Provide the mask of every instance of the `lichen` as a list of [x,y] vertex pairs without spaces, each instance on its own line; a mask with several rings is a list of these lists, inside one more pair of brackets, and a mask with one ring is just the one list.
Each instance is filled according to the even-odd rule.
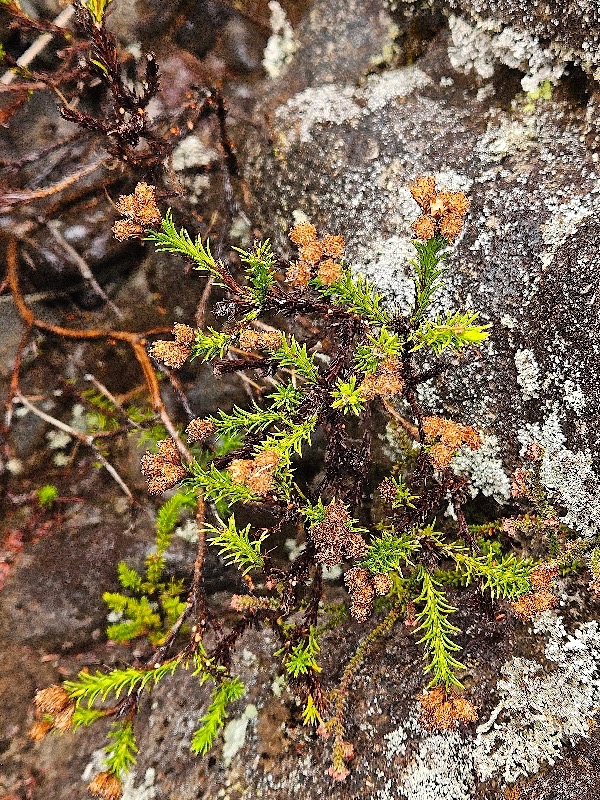
[[517,372],[517,382],[521,388],[521,393],[524,401],[539,397],[540,391],[540,371],[533,351],[528,348],[521,348],[516,351],[514,358],[515,365]]
[[468,474],[471,481],[470,491],[473,497],[480,491],[484,496],[492,497],[499,503],[505,502],[510,497],[510,482],[503,465],[500,453],[499,439],[496,435],[481,433],[481,447],[476,451],[464,446],[453,459],[452,466],[460,474]]
[[298,47],[298,43],[295,36],[294,31],[288,19],[285,11],[277,0],[270,0],[268,5],[270,13],[270,23],[272,32],[267,42],[263,55],[262,65],[268,75],[272,79],[279,77],[285,67],[291,60]]

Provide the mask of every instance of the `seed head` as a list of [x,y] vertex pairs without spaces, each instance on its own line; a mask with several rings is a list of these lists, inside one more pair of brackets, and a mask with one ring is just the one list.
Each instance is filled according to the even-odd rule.
[[343,257],[345,249],[345,241],[342,235],[336,235],[326,234],[321,241],[324,254],[331,257],[331,258],[338,259]]
[[242,350],[252,351],[261,350],[275,350],[281,346],[283,336],[280,331],[266,332],[259,332],[249,328],[241,331],[239,337],[239,345]]
[[423,210],[427,209],[435,195],[436,191],[436,182],[433,176],[420,177],[411,185],[409,187],[412,197]]
[[41,741],[49,733],[53,726],[51,722],[44,720],[36,720],[31,726],[28,732],[30,738],[34,741]]
[[200,418],[196,418],[191,420],[186,429],[186,432],[189,442],[204,441],[216,432],[216,425],[210,420]]
[[411,225],[412,230],[416,238],[425,241],[429,240],[435,236],[436,228],[435,220],[431,216],[425,215],[420,215]]
[[527,594],[523,595],[517,600],[511,603],[512,608],[517,617],[526,621],[531,619],[536,615],[544,611],[554,608],[558,602],[558,598],[553,593],[546,589],[539,589]]
[[286,282],[299,288],[303,288],[307,287],[311,278],[311,266],[303,261],[298,261],[300,262],[291,263],[286,274]]
[[457,450],[465,443],[471,450],[477,450],[481,445],[481,437],[473,428],[439,417],[433,416],[423,419],[423,429],[426,443],[431,445],[429,449],[429,456],[433,464],[439,469],[444,469],[448,467],[452,458]]
[[172,439],[167,439],[157,442],[158,453],[146,452],[141,460],[141,472],[147,480],[149,494],[161,494],[174,486],[185,477],[187,471],[181,462],[181,457],[176,442]]
[[393,583],[391,577],[386,573],[381,573],[372,575],[373,584],[376,595],[381,596],[385,596],[392,589]]
[[297,225],[290,230],[289,237],[293,243],[299,247],[303,247],[315,241],[316,241],[317,235],[316,227],[308,221]]
[[34,698],[34,703],[37,709],[43,714],[48,714],[55,715],[67,707],[71,702],[70,696],[62,686],[58,685],[51,685],[51,686],[38,691]]
[[369,617],[372,611],[372,605],[375,593],[370,574],[367,570],[359,567],[353,567],[344,575],[344,581],[351,597],[351,607],[350,609],[352,617],[359,622],[365,622]]
[[322,261],[319,265],[317,273],[318,277],[324,285],[330,286],[341,279],[343,275],[343,270],[342,265],[330,258],[329,258]]
[[394,357],[387,357],[380,362],[375,373],[366,375],[360,386],[361,394],[365,400],[370,400],[376,397],[389,398],[397,394],[401,394],[404,388],[404,384],[400,372],[400,363],[398,359]]
[[453,729],[460,723],[470,723],[476,721],[478,716],[475,706],[467,699],[450,690],[446,690],[443,686],[438,686],[425,694],[420,698],[421,708],[421,720],[426,727],[433,730],[446,731]]
[[235,459],[228,465],[227,470],[235,483],[243,484],[255,494],[259,496],[266,496],[272,488],[274,483],[273,476],[280,459],[279,454],[271,449],[260,452],[254,459]]
[[100,798],[100,800],[121,800],[122,794],[122,784],[116,776],[107,772],[100,772],[91,782],[88,786],[88,791],[93,797]]

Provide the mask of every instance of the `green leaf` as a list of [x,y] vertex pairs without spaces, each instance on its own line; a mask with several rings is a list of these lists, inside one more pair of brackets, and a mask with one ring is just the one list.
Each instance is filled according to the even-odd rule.
[[209,539],[210,543],[220,548],[219,553],[227,565],[236,565],[245,577],[253,568],[261,569],[264,565],[264,560],[260,552],[262,543],[268,537],[265,532],[257,539],[251,540],[249,535],[251,526],[249,525],[238,531],[234,515],[230,516],[226,527],[219,529],[211,525],[205,525],[208,532],[213,531],[215,535]]
[[38,489],[36,493],[39,505],[43,508],[51,509],[59,494],[57,487],[50,484],[46,484]]
[[213,691],[211,702],[206,713],[200,720],[201,726],[194,732],[191,744],[191,751],[198,755],[205,755],[212,746],[216,737],[222,728],[228,715],[228,705],[242,697],[245,692],[245,686],[238,677],[225,678]]
[[361,386],[356,387],[356,376],[352,375],[347,383],[338,378],[336,388],[330,393],[333,399],[332,408],[341,410],[344,414],[351,413],[359,417],[364,409],[365,399],[362,393]]
[[306,345],[299,345],[294,336],[290,336],[289,339],[283,338],[280,346],[272,353],[271,358],[279,363],[281,367],[291,368],[309,383],[313,384],[317,382],[319,377],[317,368],[314,362],[314,355],[308,355]]
[[191,361],[199,357],[203,363],[218,356],[223,357],[230,344],[232,338],[230,335],[216,331],[209,326],[208,333],[204,333],[201,329],[196,329],[196,335],[192,350]]
[[[316,661],[316,657],[320,651],[320,647],[317,636],[317,629],[311,625],[309,632],[308,637],[297,644],[286,655],[284,659],[284,666],[288,674],[295,678],[302,674],[306,674],[312,671],[316,672],[320,672],[321,668]],[[284,651],[282,649],[275,654],[279,654]]]
[[241,261],[247,265],[245,272],[250,287],[249,291],[253,304],[259,308],[263,305],[271,288],[275,281],[274,275],[276,260],[271,248],[270,242],[267,240],[260,243],[255,242],[253,250],[249,251],[238,248],[232,248],[239,253]]
[[425,346],[430,347],[436,355],[439,355],[447,348],[459,353],[464,347],[478,345],[490,336],[487,330],[491,325],[478,325],[472,324],[479,318],[477,313],[467,311],[465,312],[448,312],[445,319],[438,317],[435,321],[425,320],[418,329],[414,332],[413,339],[415,343],[413,350],[417,350]]
[[79,705],[82,701],[86,700],[89,708],[98,699],[105,701],[111,693],[117,701],[122,694],[129,695],[138,688],[143,689],[149,685],[155,685],[169,673],[173,674],[181,662],[175,659],[152,669],[144,670],[137,670],[131,667],[123,669],[116,669],[106,673],[98,671],[94,673],[82,671],[77,675],[77,680],[67,681],[63,684],[65,689],[72,699]]
[[415,280],[416,293],[415,304],[412,316],[413,324],[421,320],[430,304],[435,293],[442,285],[441,276],[445,269],[445,262],[448,256],[446,239],[440,236],[436,236],[425,242],[413,241],[413,245],[416,249],[418,258],[410,262],[415,270]]
[[120,779],[122,775],[127,773],[136,762],[136,754],[138,750],[135,740],[132,723],[128,722],[122,723],[115,723],[108,735],[109,742],[105,748],[106,754],[105,762],[106,770]]
[[261,498],[255,495],[243,484],[234,482],[229,473],[217,469],[212,463],[208,469],[203,468],[196,460],[192,460],[189,466],[194,484],[204,492],[205,499],[217,502],[226,501],[231,505],[237,502],[260,502]]
[[423,634],[417,643],[425,645],[425,659],[428,663],[425,668],[425,673],[432,673],[432,678],[429,685],[434,686],[442,684],[448,689],[453,685],[461,689],[462,685],[455,674],[455,670],[461,670],[466,668],[451,654],[462,649],[450,638],[452,634],[459,633],[459,629],[450,623],[449,615],[457,610],[447,600],[439,582],[435,580],[425,568],[419,567],[418,578],[422,583],[422,592],[414,599],[415,604],[424,603],[422,610],[415,617],[421,624],[415,629],[415,633],[421,632]]
[[365,316],[373,323],[386,325],[390,320],[390,316],[383,307],[383,296],[378,294],[368,280],[361,275],[353,276],[351,270],[347,269],[341,279],[330,286],[319,286],[320,293],[329,298],[334,302],[346,306],[348,311]]
[[141,591],[142,579],[138,572],[134,569],[129,567],[123,562],[119,562],[117,568],[118,579],[124,589],[128,589],[137,592]]
[[410,563],[410,559],[413,553],[420,549],[420,545],[418,539],[410,533],[404,533],[399,536],[386,532],[379,537],[372,540],[365,556],[360,562],[360,566],[375,574],[386,573],[392,570],[399,571],[402,566]]

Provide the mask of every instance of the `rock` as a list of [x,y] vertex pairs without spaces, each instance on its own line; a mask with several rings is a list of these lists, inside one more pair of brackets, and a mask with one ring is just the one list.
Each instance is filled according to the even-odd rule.
[[[413,293],[405,262],[412,252],[408,226],[418,211],[406,187],[418,174],[435,174],[440,184],[467,191],[472,202],[467,229],[457,246],[435,311],[471,306],[494,328],[480,355],[450,365],[444,380],[423,389],[424,403],[430,413],[444,410],[479,427],[484,437],[484,448],[464,465],[477,489],[501,502],[509,496],[508,474],[527,441],[536,440],[546,448],[543,477],[565,512],[565,522],[585,534],[596,532],[600,519],[598,404],[597,375],[600,363],[595,256],[600,185],[597,158],[582,141],[583,113],[558,86],[549,99],[523,95],[517,82],[514,104],[506,111],[491,81],[484,86],[451,66],[452,40],[448,32],[440,32],[417,64],[368,76],[359,87],[353,82],[311,84],[282,103],[273,100],[269,108],[271,151],[264,147],[264,137],[248,138],[245,149],[245,174],[254,194],[253,210],[264,234],[274,236],[286,248],[285,233],[298,213],[306,214],[319,228],[345,235],[353,267],[373,279],[392,301],[407,309]],[[307,69],[301,49],[290,69],[297,76]]]

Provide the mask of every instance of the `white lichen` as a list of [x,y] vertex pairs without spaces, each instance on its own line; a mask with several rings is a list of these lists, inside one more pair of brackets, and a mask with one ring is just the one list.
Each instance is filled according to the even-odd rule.
[[206,167],[219,158],[217,151],[212,148],[207,147],[201,139],[195,135],[190,135],[181,140],[175,149],[172,155],[172,165],[175,171],[179,171],[201,167]]
[[262,65],[268,75],[272,79],[279,77],[285,67],[291,60],[298,48],[298,44],[291,24],[288,19],[285,11],[277,0],[270,0],[268,5],[270,13],[270,23],[272,32],[267,42],[263,55]]
[[481,447],[477,450],[472,450],[466,446],[460,449],[452,461],[452,467],[459,474],[467,474],[470,478],[470,491],[473,497],[480,492],[485,496],[492,497],[499,503],[506,501],[510,496],[510,480],[506,473],[500,453],[499,441],[497,436],[491,434],[481,433]]
[[253,704],[248,704],[240,717],[232,720],[227,723],[224,728],[223,733],[224,744],[223,745],[223,763],[226,768],[230,765],[232,760],[244,745],[249,722],[258,716],[258,712],[257,707]]
[[564,66],[555,57],[551,51],[543,47],[537,38],[524,31],[508,26],[503,26],[492,20],[479,20],[476,25],[472,25],[463,18],[453,15],[449,18],[450,38],[448,53],[451,64],[458,71],[465,73],[475,72],[481,78],[488,79],[493,76],[496,64],[500,63],[512,69],[518,69],[525,73],[521,81],[522,89],[527,92],[534,92],[543,81],[557,82],[564,72]]
[[517,350],[514,356],[514,361],[517,373],[516,381],[521,388],[521,393],[523,400],[528,400],[539,397],[540,393],[540,371],[533,351],[528,348],[522,348]]
[[584,623],[571,635],[567,634],[561,619],[547,611],[537,623],[536,630],[549,636],[544,655],[552,665],[551,669],[530,659],[515,657],[503,666],[497,688],[502,698],[487,721],[479,725],[473,755],[475,768],[480,779],[484,781],[499,775],[505,783],[512,783],[522,776],[536,773],[545,762],[552,764],[560,757],[563,746],[589,734],[590,720],[599,710],[600,694],[600,629],[597,622]]
[[388,70],[379,75],[370,76],[364,88],[361,93],[364,97],[370,111],[375,112],[380,110],[393,100],[407,96],[417,89],[432,83],[431,78],[416,66],[408,66],[401,69]]
[[157,788],[155,784],[156,773],[154,768],[150,767],[145,770],[143,781],[138,785],[135,785],[136,777],[135,771],[128,773],[123,782],[123,793],[122,800],[154,800],[157,796]]

